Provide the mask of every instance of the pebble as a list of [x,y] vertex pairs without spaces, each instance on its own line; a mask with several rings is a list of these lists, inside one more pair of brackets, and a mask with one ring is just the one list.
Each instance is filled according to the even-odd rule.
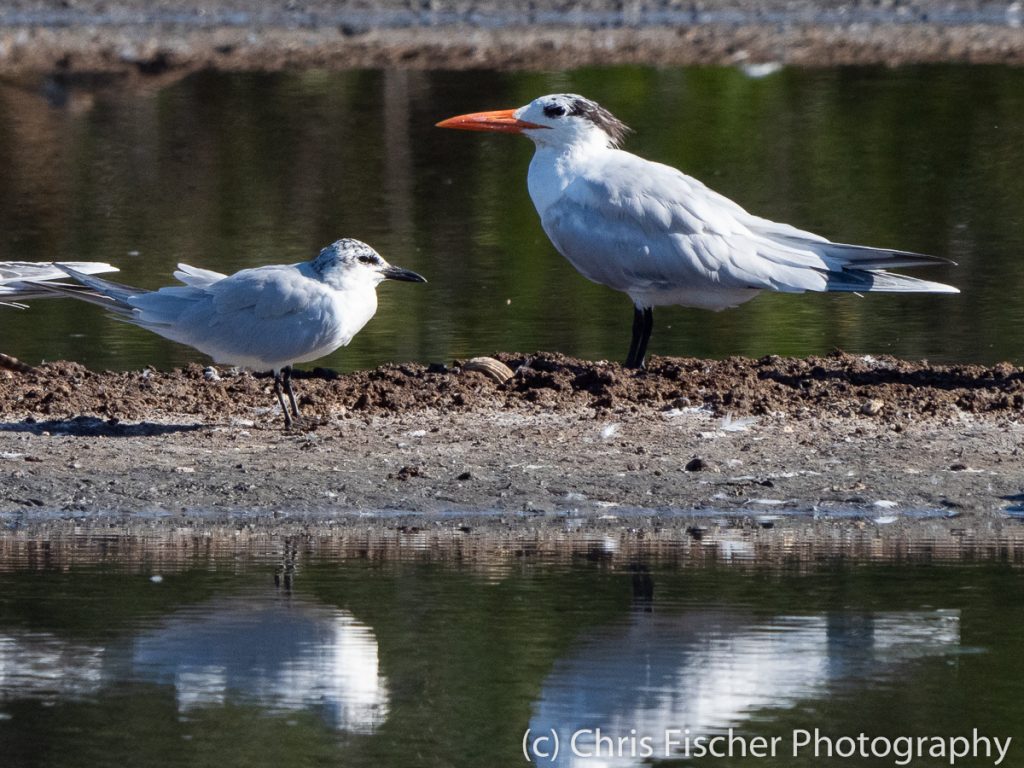
[[867,401],[861,406],[860,411],[862,414],[872,416],[878,415],[883,409],[885,404],[883,400],[876,398],[874,398]]

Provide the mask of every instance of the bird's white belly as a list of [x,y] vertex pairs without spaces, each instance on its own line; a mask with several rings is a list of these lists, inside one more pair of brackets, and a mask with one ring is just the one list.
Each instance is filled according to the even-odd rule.
[[642,308],[670,305],[675,305],[717,311],[735,307],[756,297],[761,291],[757,289],[711,288],[698,288],[678,287],[659,291],[626,291],[636,305]]
[[288,365],[307,362],[327,356],[340,347],[348,344],[352,336],[339,333],[328,335],[320,333],[318,341],[296,344],[273,342],[266,344],[249,344],[243,352],[239,346],[227,347],[214,341],[208,342],[191,342],[191,345],[213,358],[215,362],[248,368],[259,371],[278,370]]

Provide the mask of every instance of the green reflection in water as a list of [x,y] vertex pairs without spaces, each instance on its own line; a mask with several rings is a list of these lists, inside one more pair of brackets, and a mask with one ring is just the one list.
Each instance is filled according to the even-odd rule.
[[[392,261],[427,275],[428,286],[383,286],[379,314],[355,341],[322,363],[347,370],[393,360],[435,361],[501,350],[554,349],[585,357],[620,359],[627,347],[631,310],[626,297],[585,281],[554,251],[541,230],[524,182],[532,147],[524,138],[453,133],[432,128],[437,120],[460,112],[521,104],[544,92],[571,90],[596,98],[637,129],[626,146],[638,154],[682,168],[758,214],[789,222],[839,240],[923,251],[954,258],[961,266],[928,271],[928,277],[961,286],[962,296],[767,296],[722,314],[668,307],[657,312],[653,353],[705,356],[824,353],[837,346],[853,351],[950,361],[1019,360],[1024,354],[1017,330],[1024,319],[1024,70],[946,66],[899,69],[863,68],[789,70],[758,80],[733,69],[593,69],[554,74],[475,72],[313,72],[274,74],[197,74],[177,82],[131,86],[100,81],[0,84],[0,259],[89,259],[115,262],[125,282],[151,287],[167,284],[178,260],[228,272],[256,264],[303,260],[342,234],[366,239]],[[40,301],[28,312],[3,311],[2,349],[27,360],[70,358],[98,368],[167,367],[203,358],[196,353],[105,318],[96,308]]]
[[[957,735],[978,727],[990,735],[1015,736],[1018,756],[1024,718],[1024,683],[1018,663],[1024,610],[1021,570],[1001,565],[899,565],[868,563],[796,568],[774,565],[680,567],[671,561],[620,562],[613,556],[549,561],[527,556],[517,563],[463,563],[419,555],[408,561],[297,556],[291,593],[274,585],[275,556],[238,555],[227,559],[196,559],[166,569],[160,585],[148,580],[162,558],[146,558],[140,564],[54,565],[22,572],[13,561],[0,576],[0,655],[6,653],[0,683],[0,736],[5,766],[308,766],[511,766],[521,763],[521,733],[546,701],[576,702],[555,714],[570,720],[600,717],[602,698],[632,686],[644,701],[685,702],[690,679],[701,676],[702,668],[681,666],[670,688],[656,675],[664,655],[674,664],[688,657],[679,646],[732,665],[729,637],[760,635],[776,644],[752,647],[767,671],[795,648],[801,663],[827,683],[802,691],[779,681],[778,706],[765,705],[742,715],[736,725],[747,734],[773,735],[816,726],[831,734]],[[386,719],[372,732],[330,727],[315,703],[282,711],[230,696],[183,708],[174,693],[184,675],[153,681],[126,660],[178,621],[179,654],[194,666],[212,652],[200,629],[258,601],[272,601],[287,614],[343,612],[354,617],[372,643],[387,693]],[[898,660],[842,671],[866,644],[886,645],[872,618],[888,614],[927,615],[938,609],[960,617],[950,642],[911,633]],[[53,691],[37,688],[29,695],[19,677],[29,653],[11,654],[9,637],[73,649],[49,659]],[[256,647],[274,648],[285,640],[276,625],[239,621],[238,662],[257,678],[266,671],[246,658]],[[86,652],[74,648],[94,650],[97,685],[76,695],[61,692],[60,677],[74,675]],[[788,624],[795,618],[827,621],[828,644],[804,649]],[[568,695],[556,685],[574,658],[593,661]],[[669,629],[641,644],[632,629],[652,617]],[[636,564],[645,565],[654,599],[645,602],[636,583]],[[822,763],[787,758],[758,760],[769,768]],[[621,638],[617,653],[594,656],[592,648]],[[705,633],[715,620],[732,627],[724,637]],[[315,642],[303,636],[293,651],[333,639],[327,631]],[[291,685],[300,693],[305,680],[294,673]],[[622,676],[640,665],[649,674]],[[750,765],[746,760],[723,761],[722,766]],[[916,765],[949,764],[927,758]]]

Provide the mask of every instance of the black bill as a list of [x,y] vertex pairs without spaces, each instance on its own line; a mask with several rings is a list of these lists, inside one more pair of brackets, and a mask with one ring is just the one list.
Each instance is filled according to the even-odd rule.
[[385,278],[394,280],[423,283],[428,282],[425,278],[413,271],[394,266],[389,266],[380,271]]

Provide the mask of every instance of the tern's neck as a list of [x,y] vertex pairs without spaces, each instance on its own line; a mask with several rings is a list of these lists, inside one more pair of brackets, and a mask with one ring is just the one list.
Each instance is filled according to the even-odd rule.
[[529,168],[528,179],[529,192],[539,214],[543,215],[545,210],[559,199],[566,187],[573,182],[594,159],[605,152],[613,151],[607,146],[607,139],[592,138],[561,145],[550,145],[538,144]]
[[345,344],[374,316],[378,305],[376,290],[376,282],[362,274],[354,274],[350,271],[340,270],[329,270],[319,276],[321,281],[333,289],[333,302],[338,309],[337,318],[339,333],[346,339]]
[[337,265],[331,265],[319,269],[315,266],[315,262],[308,262],[296,265],[306,277],[323,283],[336,291],[354,294],[374,293],[379,280],[374,279],[367,270],[344,268]]

